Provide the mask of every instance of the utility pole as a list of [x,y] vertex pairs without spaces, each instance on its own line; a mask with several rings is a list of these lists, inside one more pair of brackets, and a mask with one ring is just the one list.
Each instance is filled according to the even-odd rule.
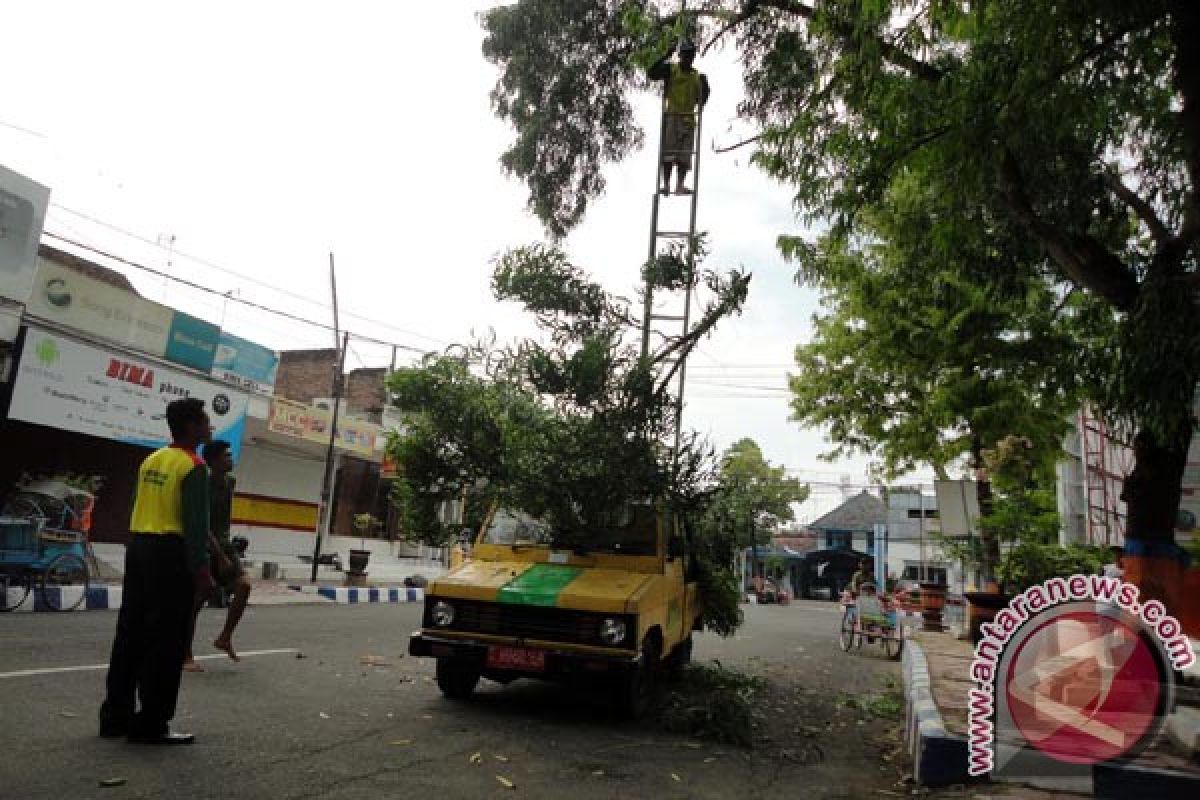
[[336,438],[342,391],[345,356],[348,348],[349,332],[341,333],[337,297],[334,256],[331,251],[329,258],[330,278],[336,354],[336,364],[332,382],[332,396],[334,400],[327,450],[325,458],[319,521],[315,539],[311,573],[311,581],[316,583],[323,535],[329,533],[332,526],[332,484],[336,475],[334,471]]

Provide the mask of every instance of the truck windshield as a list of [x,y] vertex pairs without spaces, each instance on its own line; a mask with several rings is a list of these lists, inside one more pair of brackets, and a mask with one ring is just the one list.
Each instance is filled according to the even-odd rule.
[[582,552],[600,552],[629,555],[656,555],[658,546],[657,513],[652,505],[631,505],[608,516],[598,527],[587,532],[579,532],[568,535],[558,534],[547,524],[523,512],[499,509],[493,516],[481,543],[505,546],[549,546],[566,548]]
[[483,540],[485,544],[509,546],[549,546],[552,538],[550,528],[540,521],[522,512],[515,512],[504,509],[499,509],[493,514]]
[[653,555],[657,553],[658,538],[656,509],[650,505],[628,505],[608,519],[588,546],[590,550],[629,555]]

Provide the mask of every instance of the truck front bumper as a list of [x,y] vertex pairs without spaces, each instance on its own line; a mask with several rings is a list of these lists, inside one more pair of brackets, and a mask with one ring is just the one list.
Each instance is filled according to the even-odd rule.
[[[635,673],[641,663],[641,655],[636,653],[620,654],[580,652],[553,647],[541,642],[535,644],[518,640],[494,643],[468,638],[442,636],[424,631],[416,631],[411,635],[408,649],[411,656],[445,658],[474,662],[478,664],[485,675],[492,672],[518,677],[558,678],[576,675],[611,676],[623,676]],[[545,655],[545,671],[535,673],[512,670],[491,670],[486,666],[488,649],[495,646],[520,647],[542,651]]]

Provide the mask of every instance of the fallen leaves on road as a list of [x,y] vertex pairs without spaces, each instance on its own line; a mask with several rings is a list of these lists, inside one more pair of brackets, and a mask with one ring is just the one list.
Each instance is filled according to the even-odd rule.
[[385,657],[374,655],[364,655],[360,657],[360,665],[367,666],[373,666],[380,667],[389,665],[389,663]]
[[396,746],[407,746],[413,743],[413,739],[401,739],[390,742],[390,744]]
[[603,777],[605,774],[604,770],[594,770],[591,774],[594,776],[599,777]]
[[678,774],[672,772],[670,775],[673,781],[678,782],[682,782],[682,780]]
[[127,780],[124,778],[115,778],[101,779],[98,785],[102,788],[113,788],[122,786],[126,784]]
[[515,789],[515,783],[511,780],[503,776],[496,775],[496,780],[507,789]]
[[493,758],[499,762],[506,763],[510,760],[506,756],[497,754],[493,754]]
[[470,756],[469,761],[472,765],[477,765],[481,764],[482,760],[482,756],[481,752],[476,752]]
[[298,652],[294,655],[296,659],[304,659],[308,657],[302,652]]
[[323,712],[319,712],[319,717],[322,719],[330,719],[330,715],[328,713],[321,711]]
[[62,711],[58,713],[61,717],[68,718],[75,718],[80,715],[74,712]]

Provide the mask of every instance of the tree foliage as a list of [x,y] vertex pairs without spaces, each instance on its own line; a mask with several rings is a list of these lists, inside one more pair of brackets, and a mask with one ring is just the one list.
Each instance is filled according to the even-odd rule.
[[813,244],[785,238],[783,248],[801,264],[798,279],[821,289],[824,312],[814,317],[812,340],[796,349],[798,372],[789,378],[794,419],[827,429],[835,448],[826,457],[836,458],[855,451],[879,457],[888,480],[925,464],[945,479],[950,465],[967,454],[978,468],[982,451],[1009,435],[1020,435],[1035,443],[1041,456],[1057,455],[1068,417],[1086,388],[1082,367],[1085,353],[1109,341],[1113,329],[1109,315],[1088,305],[1082,297],[1067,296],[1043,274],[1044,261],[1023,235],[977,211],[956,209],[912,174],[901,174],[879,203],[860,213],[855,237],[837,229]]
[[738,554],[747,547],[765,545],[780,525],[794,519],[793,505],[804,502],[809,494],[809,487],[786,475],[785,467],[771,465],[764,457],[758,444],[750,439],[741,439],[729,447],[722,455],[715,488],[708,497],[696,527],[698,535],[694,544],[702,567],[700,578],[707,597],[724,598],[723,602],[706,602],[705,621],[708,628],[723,635],[731,634],[742,621],[738,604],[742,593],[741,578],[735,568]]
[[713,475],[709,449],[697,436],[684,433],[676,450],[672,447],[677,405],[669,388],[676,365],[724,317],[741,311],[750,278],[742,273],[705,272],[701,283],[708,289],[697,323],[687,337],[673,339],[643,358],[629,301],[609,294],[556,248],[537,245],[511,250],[496,260],[491,284],[496,299],[520,302],[535,318],[541,336],[499,348],[494,342],[478,342],[427,358],[419,367],[398,369],[388,381],[394,404],[409,413],[410,423],[388,445],[405,473],[398,490],[410,526],[435,542],[445,537],[435,513],[442,502],[485,491],[492,501],[539,517],[549,524],[562,547],[582,547],[629,502],[662,501],[680,510],[694,507]]
[[[734,42],[744,69],[743,118],[757,127],[755,162],[769,174],[794,186],[799,209],[849,238],[858,233],[863,211],[878,204],[902,172],[912,173],[953,207],[988,212],[977,219],[1002,220],[1035,242],[1061,278],[1120,314],[1119,347],[1093,365],[1097,401],[1117,419],[1138,430],[1137,465],[1126,488],[1132,537],[1170,541],[1193,424],[1192,401],[1200,371],[1200,339],[1190,330],[1196,315],[1196,243],[1200,233],[1200,37],[1200,6],[1190,0],[1081,0],[1058,4],[1040,0],[707,0],[696,5],[689,18],[706,48],[715,43]],[[536,211],[553,229],[573,224],[604,185],[596,180],[601,160],[626,156],[640,141],[629,115],[628,96],[642,85],[634,67],[642,51],[654,47],[672,2],[519,0],[506,15],[483,18],[493,52],[514,52],[518,39],[499,21],[524,20],[529,41],[542,41],[536,59],[494,58],[503,70],[496,94],[498,111],[513,123],[524,153],[562,146],[568,153],[545,172],[526,170]],[[569,86],[574,93],[540,105],[537,114],[517,116],[505,104],[523,100],[528,107]],[[582,11],[587,24],[568,21],[565,6]]]

